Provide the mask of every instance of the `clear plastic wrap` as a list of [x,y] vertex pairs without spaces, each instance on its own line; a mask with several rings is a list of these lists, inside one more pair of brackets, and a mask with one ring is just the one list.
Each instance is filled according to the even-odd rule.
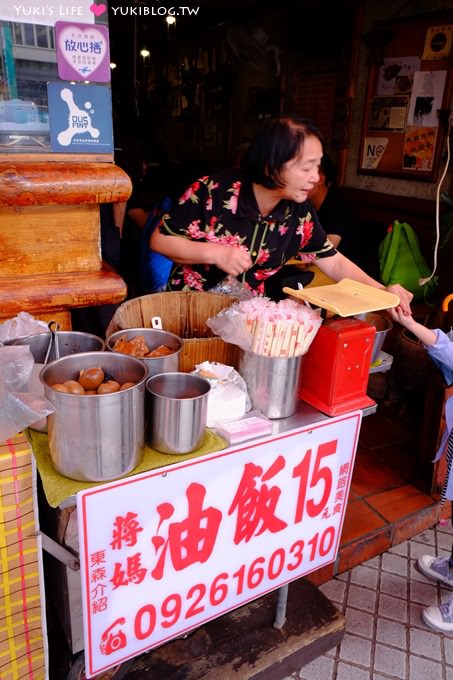
[[17,316],[0,324],[0,343],[3,343],[9,340],[21,337],[32,335],[46,331],[48,331],[48,325],[44,322],[36,319],[26,312],[20,312]]
[[252,337],[249,330],[246,325],[246,317],[237,303],[229,307],[224,309],[214,317],[207,319],[206,324],[212,330],[214,334],[220,337],[225,342],[237,345],[245,351],[250,351],[252,346]]
[[253,295],[252,291],[246,287],[234,276],[229,275],[225,278],[209,291],[233,296],[240,300],[252,299]]
[[54,411],[54,407],[37,389],[33,381],[34,361],[29,346],[0,346],[0,441],[4,441],[26,428],[39,424],[39,429],[47,416]]
[[303,304],[287,299],[275,302],[265,297],[256,297],[248,300],[242,300],[223,310],[215,317],[208,319],[206,323],[211,330],[225,341],[239,346],[242,350],[263,356],[282,357],[300,356],[306,353],[322,322],[320,313]]

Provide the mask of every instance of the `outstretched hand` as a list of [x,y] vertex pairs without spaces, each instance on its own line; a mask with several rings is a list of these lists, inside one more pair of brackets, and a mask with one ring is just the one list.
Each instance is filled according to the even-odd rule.
[[387,286],[387,290],[399,296],[400,302],[398,306],[394,309],[388,310],[391,316],[394,320],[399,321],[398,317],[395,314],[400,313],[403,315],[409,316],[412,314],[410,304],[413,298],[413,293],[412,293],[399,284],[394,284]]

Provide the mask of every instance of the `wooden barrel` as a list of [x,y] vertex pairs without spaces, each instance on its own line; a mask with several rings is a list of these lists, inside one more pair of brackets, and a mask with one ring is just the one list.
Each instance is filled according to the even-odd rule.
[[117,309],[107,330],[107,335],[130,328],[153,328],[153,318],[160,317],[163,329],[179,336],[184,341],[181,356],[180,370],[184,372],[192,371],[196,365],[204,361],[217,362],[238,368],[239,362],[239,348],[235,345],[225,342],[220,338],[215,336],[206,324],[207,319],[215,316],[223,309],[232,305],[236,301],[235,297],[223,294],[197,291],[180,291],[148,294],[126,301]]

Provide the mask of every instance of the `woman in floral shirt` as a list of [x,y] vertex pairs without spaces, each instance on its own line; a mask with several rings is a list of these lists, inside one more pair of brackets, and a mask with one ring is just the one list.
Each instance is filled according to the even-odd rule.
[[[257,294],[264,294],[266,280],[278,272],[288,260],[315,261],[319,269],[335,281],[347,277],[380,288],[384,287],[339,253],[328,240],[313,207],[307,200],[308,193],[319,180],[318,170],[323,153],[321,134],[314,124],[298,116],[279,116],[263,120],[244,158],[241,169],[228,170],[199,179],[181,197],[177,203],[162,219],[150,240],[150,248],[168,257],[175,263],[168,282],[168,290],[210,290],[228,276],[234,276]],[[401,306],[408,314],[411,294],[399,285],[391,289],[400,296]]]

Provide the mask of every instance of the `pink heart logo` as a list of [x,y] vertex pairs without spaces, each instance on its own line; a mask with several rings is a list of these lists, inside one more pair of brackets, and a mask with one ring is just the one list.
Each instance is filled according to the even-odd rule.
[[[103,27],[94,25],[83,28],[79,25],[72,25],[60,27],[58,34],[57,40],[61,56],[73,70],[77,71],[82,78],[87,79],[103,62],[108,52],[108,40],[107,36],[103,34]],[[81,49],[82,45],[97,44],[97,52],[90,53],[89,62],[86,61],[86,55]],[[73,44],[73,48],[68,52],[65,46]],[[77,33],[77,40],[74,39],[74,33]]]
[[98,17],[104,13],[107,9],[107,6],[103,3],[102,3],[98,5],[92,3],[89,9],[94,15]]

